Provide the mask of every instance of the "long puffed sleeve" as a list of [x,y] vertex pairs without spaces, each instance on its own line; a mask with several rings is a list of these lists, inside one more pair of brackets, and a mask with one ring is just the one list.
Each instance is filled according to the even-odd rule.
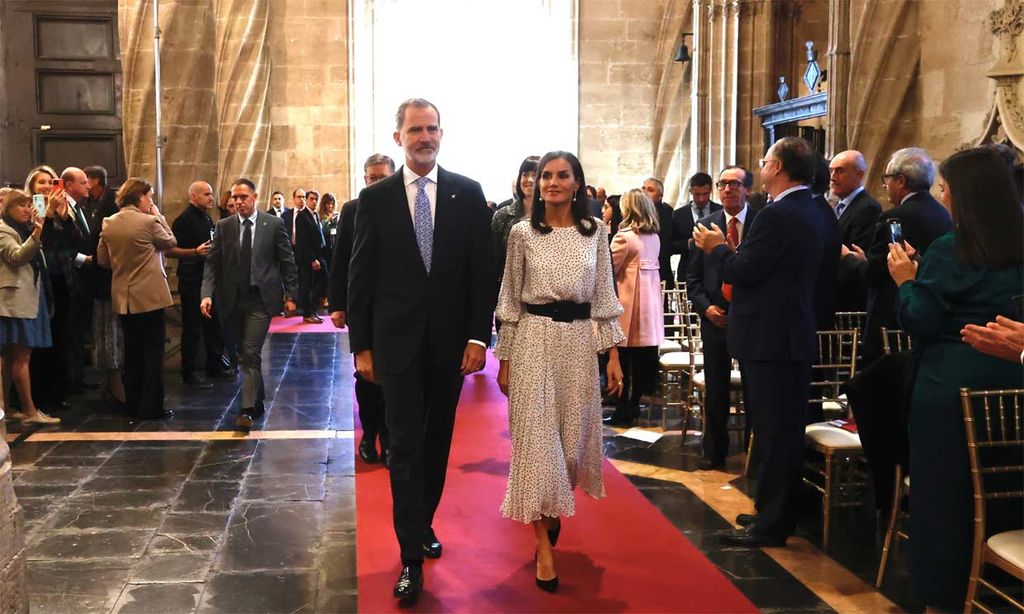
[[598,222],[597,258],[596,263],[594,295],[591,304],[591,317],[594,323],[595,335],[595,351],[602,352],[625,341],[625,335],[622,330],[619,316],[624,312],[616,294],[613,276],[611,255],[608,243],[605,239],[606,232],[602,223]]
[[508,360],[511,356],[516,328],[523,312],[523,303],[522,296],[525,271],[525,233],[530,232],[530,226],[520,223],[513,226],[509,234],[504,271],[496,309],[496,317],[501,323],[494,355],[501,360]]

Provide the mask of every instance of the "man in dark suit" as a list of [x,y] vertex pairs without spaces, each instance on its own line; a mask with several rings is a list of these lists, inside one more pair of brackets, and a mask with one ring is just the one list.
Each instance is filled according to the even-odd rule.
[[405,150],[406,162],[401,171],[364,189],[359,196],[349,272],[348,314],[351,346],[359,374],[370,381],[381,381],[387,406],[386,419],[390,435],[391,471],[394,523],[401,550],[402,570],[392,594],[406,603],[417,599],[423,584],[422,557],[438,558],[443,548],[431,526],[443,489],[455,414],[464,376],[483,369],[496,298],[494,294],[494,261],[489,212],[479,183],[437,167],[436,158],[442,136],[438,109],[423,98],[403,101],[397,113],[394,140]]
[[298,274],[298,307],[305,323],[319,323],[323,321],[317,314],[318,306],[321,300],[316,288],[323,286],[317,283],[318,277],[326,273],[327,263],[326,242],[316,210],[319,194],[313,190],[306,193],[306,204],[295,213],[294,223],[293,248]]
[[297,283],[294,257],[281,219],[257,210],[256,203],[258,196],[253,181],[241,177],[231,186],[231,200],[235,203],[237,214],[219,221],[214,230],[213,245],[206,257],[201,294],[200,310],[205,317],[210,318],[215,304],[222,321],[224,330],[238,344],[243,374],[241,408],[235,425],[244,432],[250,431],[254,421],[264,414],[264,388],[261,370],[261,352],[269,328],[271,317],[285,309],[294,312]]
[[[355,372],[355,393],[363,434],[357,451],[364,462],[373,463],[382,457],[386,467],[390,467],[388,430],[385,420],[385,403],[381,387],[376,383],[368,381]],[[337,238],[330,269],[328,295],[332,322],[336,328],[341,329],[346,325],[349,263],[351,256],[356,211],[359,200],[355,199],[344,204],[340,212]],[[395,164],[391,158],[382,154],[372,154],[364,164],[364,183],[368,186],[392,175],[395,171]],[[376,447],[378,437],[380,442],[380,457]]]
[[276,217],[281,217],[286,209],[285,204],[285,198],[283,193],[279,191],[275,191],[272,195],[270,205],[267,209],[267,213]]
[[[642,189],[653,202],[657,211],[659,220],[659,237],[660,241],[659,262],[659,275],[666,288],[675,288],[675,282],[671,267],[671,257],[673,253],[673,230],[672,221],[673,211],[672,206],[663,202],[664,190],[664,184],[659,178],[649,177],[643,181]],[[685,262],[681,262],[679,267],[685,267]]]
[[294,237],[295,223],[295,214],[300,211],[305,207],[306,191],[302,188],[298,188],[293,191],[293,199],[292,206],[283,211],[280,218],[284,224],[289,241],[294,247],[295,241]]
[[[727,347],[726,335],[729,300],[724,294],[719,263],[706,255],[699,249],[692,249],[690,253],[686,277],[687,293],[695,312],[701,315],[701,334],[704,358],[705,386],[705,431],[703,437],[703,457],[698,467],[702,470],[720,469],[724,467],[729,445],[728,430],[731,385],[732,359]],[[756,211],[751,210],[746,200],[753,183],[753,174],[743,167],[731,166],[721,171],[717,185],[724,208],[698,221],[706,227],[716,226],[726,230],[726,239],[737,248],[756,217]]]
[[695,225],[698,220],[722,209],[721,205],[711,200],[712,186],[712,177],[703,171],[693,174],[689,181],[690,202],[674,210],[672,216],[672,253],[680,255],[677,271],[676,280],[681,283],[685,281],[686,267],[689,257],[689,247]]
[[722,281],[732,285],[733,298],[728,315],[727,341],[731,354],[744,363],[744,374],[755,435],[763,457],[755,501],[757,516],[742,515],[736,522],[748,525],[722,536],[726,543],[745,546],[782,546],[795,528],[801,483],[805,422],[812,363],[817,354],[813,302],[814,286],[821,266],[823,223],[807,185],[814,179],[817,155],[807,141],[787,136],[773,144],[762,161],[761,180],[774,202],[760,211],[738,250],[732,250],[720,228],[699,226],[694,232],[695,244],[720,268]]
[[894,207],[883,213],[876,222],[870,247],[866,252],[857,245],[843,246],[840,264],[841,275],[859,282],[868,288],[867,313],[862,353],[864,367],[882,355],[881,328],[898,328],[895,309],[896,287],[888,271],[887,260],[891,241],[890,220],[901,223],[903,240],[917,251],[919,258],[925,254],[933,240],[952,229],[952,221],[948,210],[932,197],[929,191],[935,176],[935,165],[925,150],[918,148],[905,148],[895,152],[888,161],[883,180],[889,199]]
[[[880,204],[868,194],[863,185],[867,169],[865,159],[859,151],[849,150],[835,155],[829,166],[829,187],[832,195],[840,200],[834,206],[835,215],[838,220],[840,242],[845,245],[856,245],[865,250],[870,246],[876,222],[882,211]],[[836,284],[836,311],[865,311],[868,290],[857,279],[850,279],[840,276]]]

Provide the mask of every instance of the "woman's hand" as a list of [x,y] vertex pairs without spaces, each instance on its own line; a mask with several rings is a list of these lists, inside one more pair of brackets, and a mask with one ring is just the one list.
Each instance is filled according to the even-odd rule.
[[606,389],[606,393],[621,396],[623,385],[623,376],[618,357],[617,348],[612,348],[609,352],[609,359],[606,372],[608,388]]
[[890,274],[897,286],[909,281],[913,281],[916,277],[916,273],[918,268],[918,263],[911,259],[911,253],[916,254],[916,250],[908,244],[906,251],[901,243],[891,243],[889,246],[889,254],[887,260],[888,267]]
[[40,241],[44,223],[44,217],[39,217],[33,208],[31,215],[30,223],[33,225],[31,236],[38,241]]
[[508,360],[501,360],[500,362],[499,371],[497,375],[497,382],[502,393],[508,398],[509,392],[509,364]]

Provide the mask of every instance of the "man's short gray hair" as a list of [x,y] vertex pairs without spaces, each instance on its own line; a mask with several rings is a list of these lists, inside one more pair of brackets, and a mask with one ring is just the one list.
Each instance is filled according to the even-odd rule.
[[643,183],[652,182],[658,187],[660,193],[664,195],[664,185],[661,180],[657,178],[652,176],[645,179]]
[[886,175],[900,175],[904,177],[907,184],[907,188],[913,191],[922,191],[930,189],[935,179],[936,169],[933,161],[924,149],[915,147],[899,149],[892,154],[886,168]]
[[371,166],[382,164],[387,164],[393,174],[396,168],[394,160],[388,156],[383,154],[376,153],[369,156],[364,163],[364,172]]
[[400,132],[404,124],[406,110],[409,106],[416,108],[432,108],[438,116],[438,124],[440,127],[440,113],[436,105],[422,98],[412,98],[402,102],[398,108],[396,115],[396,130]]

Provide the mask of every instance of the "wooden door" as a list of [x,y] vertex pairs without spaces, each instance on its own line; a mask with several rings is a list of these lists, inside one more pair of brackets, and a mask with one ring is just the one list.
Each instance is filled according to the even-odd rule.
[[3,92],[0,96],[0,119],[4,128],[0,144],[0,176],[5,183],[22,184],[30,169],[39,164],[48,164],[59,172],[67,166],[102,165],[108,170],[111,186],[123,182],[125,171],[121,124],[121,70],[116,0],[5,0],[0,24],[0,35],[3,41]]

